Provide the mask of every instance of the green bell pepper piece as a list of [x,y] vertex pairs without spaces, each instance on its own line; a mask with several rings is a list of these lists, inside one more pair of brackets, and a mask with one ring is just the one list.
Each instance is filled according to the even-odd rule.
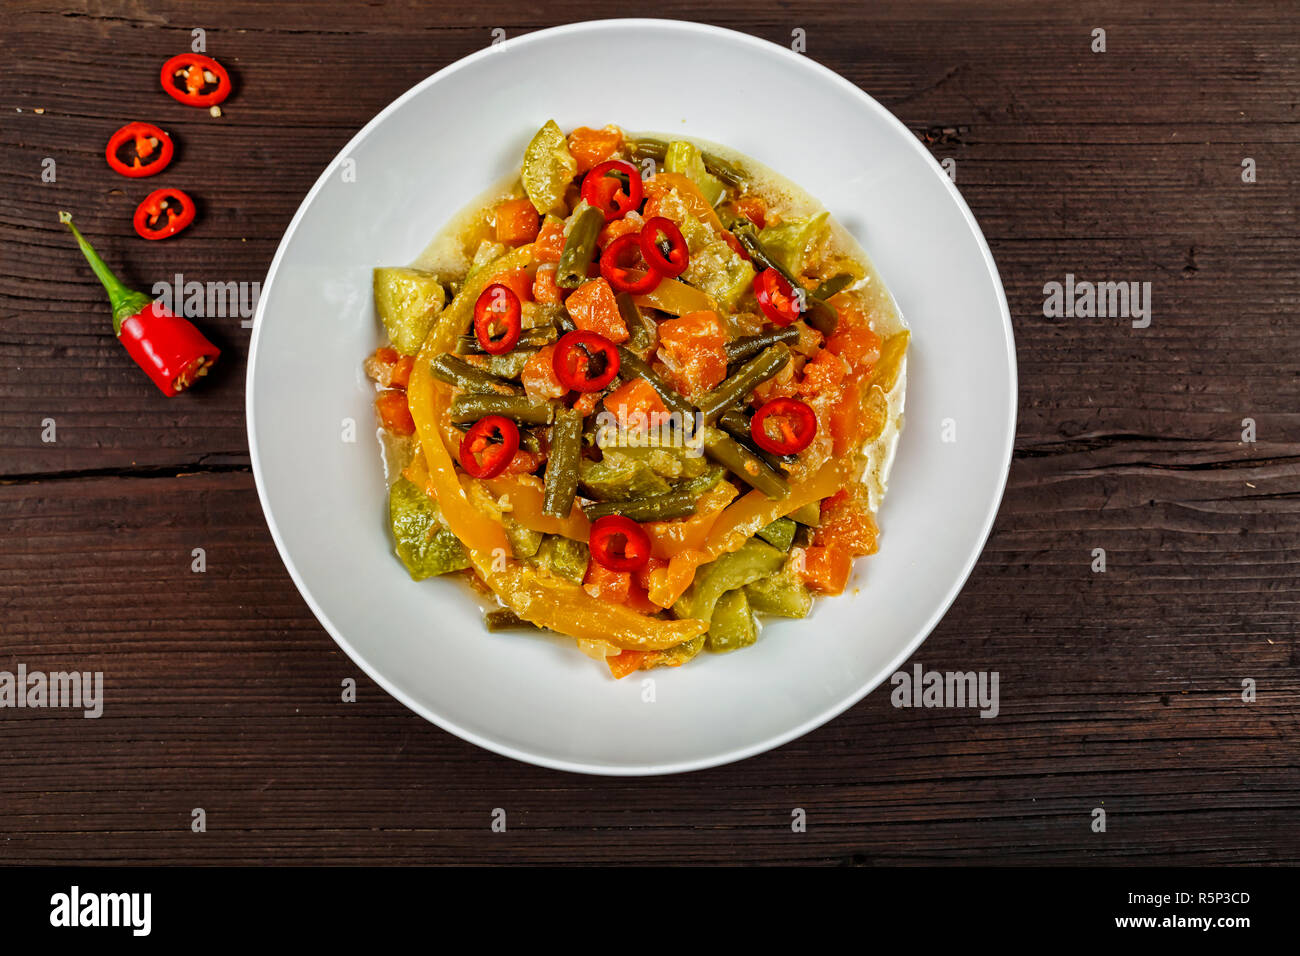
[[589,560],[589,550],[587,544],[557,535],[546,535],[535,557],[537,563],[555,575],[580,585],[585,577]]
[[538,553],[543,541],[543,533],[526,528],[508,515],[503,515],[503,527],[514,557],[521,560],[533,557]]
[[564,133],[553,120],[548,120],[535,135],[526,149],[521,170],[521,179],[525,193],[539,214],[562,214],[564,210],[563,198],[566,189],[577,173],[577,165],[568,148]]
[[725,186],[723,182],[708,172],[701,152],[694,144],[683,141],[675,141],[670,143],[665,154],[664,167],[667,171],[684,175],[693,182],[711,205],[716,205],[725,193]]
[[380,267],[373,270],[373,292],[377,313],[394,348],[403,355],[413,355],[419,350],[429,330],[446,303],[446,291],[436,275],[426,271],[403,267]]
[[737,551],[725,554],[713,561],[700,567],[691,586],[672,607],[677,618],[693,618],[708,621],[723,594],[775,573],[785,564],[786,556],[783,552],[760,540],[752,538]]
[[794,538],[797,523],[787,516],[777,519],[770,524],[756,532],[759,537],[783,551],[789,551]]
[[758,613],[790,618],[804,618],[812,608],[812,595],[803,583],[790,573],[782,572],[755,581],[745,586],[745,592],[751,608]]
[[758,237],[764,248],[774,255],[789,272],[796,276],[802,271],[809,247],[821,234],[829,219],[829,212],[823,211],[811,217],[788,219],[776,225],[766,227],[758,232]]
[[751,645],[757,640],[757,623],[743,589],[727,591],[717,600],[707,635],[707,648],[713,652],[727,652]]
[[812,501],[802,506],[791,513],[788,517],[800,524],[811,527],[817,527],[820,523],[820,501]]
[[585,459],[580,463],[580,483],[588,497],[601,501],[621,501],[667,493],[670,489],[668,481],[654,472],[644,460],[625,453],[621,450],[605,449],[601,461],[596,462]]
[[470,566],[470,560],[461,542],[442,522],[437,504],[416,485],[402,477],[390,489],[390,520],[397,554],[414,580],[422,579],[464,569]]

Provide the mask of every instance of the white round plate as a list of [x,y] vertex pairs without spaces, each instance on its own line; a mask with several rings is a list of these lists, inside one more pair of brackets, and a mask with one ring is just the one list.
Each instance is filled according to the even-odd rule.
[[[247,415],[253,470],[271,534],[296,585],[322,625],[371,678],[418,714],[470,742],[525,762],[577,772],[641,776],[706,768],[754,755],[808,732],[851,706],[893,673],[923,641],[956,596],[982,549],[1001,497],[1011,453],[1016,407],[1016,371],[1009,313],[997,271],[981,232],[948,177],[907,128],[861,90],[806,56],[737,32],[677,21],[619,20],[568,25],[520,36],[455,62],[399,97],[362,129],[328,166],[301,205],[278,248],[261,294],[249,356]],[[849,593],[817,601],[809,619],[769,622],[754,647],[616,681],[566,639],[485,631],[478,606],[458,581],[412,582],[393,554],[386,522],[386,495],[363,360],[381,339],[370,292],[372,266],[409,263],[455,212],[514,168],[534,131],[551,117],[564,129],[585,125],[685,134],[725,144],[775,169],[820,199],[870,254],[912,328],[905,424],[880,521],[880,552],[858,563]],[[959,441],[942,442],[941,422],[955,419]],[[358,423],[355,443],[342,440],[347,419]],[[642,699],[645,676],[655,680],[653,703]]]

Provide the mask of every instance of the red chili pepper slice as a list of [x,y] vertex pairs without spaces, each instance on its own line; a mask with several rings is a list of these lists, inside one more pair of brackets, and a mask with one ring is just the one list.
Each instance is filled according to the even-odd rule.
[[798,399],[783,397],[767,401],[756,411],[751,420],[751,437],[760,448],[777,455],[788,455],[797,453],[808,447],[817,433],[818,424],[816,414],[808,404]]
[[640,243],[645,260],[652,268],[668,278],[675,278],[685,271],[689,264],[689,249],[677,225],[671,220],[664,217],[654,217],[646,221],[640,233]]
[[114,331],[128,353],[165,395],[171,397],[186,389],[207,372],[219,357],[220,351],[189,321],[170,312],[144,293],[126,287],[111,271],[77,229],[69,213],[59,212],[59,218],[72,232],[89,264],[108,294],[112,308]]
[[168,134],[156,125],[140,122],[132,122],[118,129],[110,138],[106,146],[105,157],[110,168],[122,175],[132,178],[147,177],[160,172],[168,166],[174,154],[174,145]]
[[614,571],[633,572],[640,570],[647,565],[651,556],[651,543],[647,533],[634,521],[622,515],[607,515],[596,520],[592,524],[589,536],[589,546],[592,559],[604,567]]
[[232,89],[230,77],[224,67],[213,58],[198,53],[183,53],[167,60],[161,68],[160,78],[163,89],[176,100],[188,106],[207,107],[223,102],[229,95]]
[[643,185],[640,172],[634,164],[620,160],[609,160],[594,167],[586,175],[581,186],[581,196],[589,205],[602,210],[607,222],[620,218],[628,212],[639,208],[643,197]]
[[600,391],[609,385],[618,374],[620,361],[617,349],[609,340],[594,332],[579,330],[566,333],[557,343],[552,358],[553,370],[565,389],[586,393]]
[[798,319],[801,313],[800,304],[791,285],[776,269],[768,268],[755,277],[753,288],[761,309],[768,318],[779,326],[788,326]]
[[196,212],[193,200],[182,190],[169,187],[153,191],[137,206],[133,218],[133,223],[136,233],[145,239],[157,240],[169,237],[188,227],[194,220]]
[[630,233],[618,237],[605,248],[600,257],[600,273],[609,283],[616,293],[628,293],[634,295],[646,294],[654,290],[663,279],[663,275],[651,265],[643,270],[626,267],[622,263],[630,253],[636,254],[642,249],[642,242],[639,233]]
[[[482,348],[487,354],[498,355],[511,351],[518,342],[521,332],[521,305],[517,294],[505,284],[493,283],[482,292],[475,304],[473,322],[475,333]],[[504,329],[497,338],[493,336],[494,330]]]
[[458,457],[462,468],[473,477],[483,479],[491,478],[501,474],[513,459],[519,447],[520,437],[518,428],[512,420],[500,415],[490,415],[475,423],[468,431],[460,444]]

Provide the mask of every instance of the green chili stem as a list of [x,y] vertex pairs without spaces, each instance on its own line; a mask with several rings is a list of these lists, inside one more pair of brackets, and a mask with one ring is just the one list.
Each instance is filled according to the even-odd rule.
[[122,323],[129,317],[139,312],[152,302],[151,296],[129,288],[113,273],[87,240],[82,236],[72,219],[71,214],[61,210],[58,215],[59,221],[71,230],[84,256],[107,293],[113,310],[113,322],[115,334],[120,336]]

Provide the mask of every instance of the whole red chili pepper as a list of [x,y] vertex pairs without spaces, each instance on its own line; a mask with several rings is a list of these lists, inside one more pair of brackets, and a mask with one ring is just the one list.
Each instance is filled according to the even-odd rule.
[[[139,122],[131,122],[117,130],[110,138],[106,146],[105,157],[110,168],[122,175],[132,178],[140,178],[154,175],[167,167],[174,155],[174,144],[167,133],[155,125]],[[133,144],[134,150],[129,166],[119,154],[128,143]]]
[[[184,53],[171,58],[163,64],[160,75],[161,84],[167,93],[183,104],[196,107],[209,107],[222,102],[229,96],[232,87],[228,72],[213,58],[198,53]],[[204,93],[208,86],[213,88]],[[178,85],[178,80],[185,85]]]
[[133,223],[136,233],[145,239],[157,240],[169,237],[188,227],[194,221],[196,209],[193,200],[182,190],[168,187],[151,192],[138,206],[133,217]]
[[208,371],[221,353],[190,321],[171,313],[142,292],[129,289],[112,272],[80,233],[68,212],[59,212],[59,220],[71,230],[91,268],[107,292],[112,306],[114,331],[130,355],[165,395],[174,396],[188,387]]

